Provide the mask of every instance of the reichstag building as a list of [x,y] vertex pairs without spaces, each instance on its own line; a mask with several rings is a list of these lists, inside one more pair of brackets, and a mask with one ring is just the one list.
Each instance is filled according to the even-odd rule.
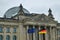
[[[27,9],[23,8],[22,4],[19,4],[21,5],[17,7],[13,7],[9,9],[5,12],[4,17],[0,17],[0,40],[43,40],[43,35],[38,33],[39,31],[42,27],[43,25],[44,27],[47,31],[45,35],[45,40],[60,40],[60,23],[58,23],[58,20],[57,22],[53,16],[52,11],[49,7],[49,10],[47,10],[48,14],[48,15],[43,14],[45,13],[40,14],[34,13],[30,13]],[[33,29],[35,31],[30,32],[31,30],[29,29]]]

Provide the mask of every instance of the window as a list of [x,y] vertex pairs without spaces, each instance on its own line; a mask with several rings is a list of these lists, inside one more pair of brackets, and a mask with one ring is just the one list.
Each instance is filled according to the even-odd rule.
[[17,38],[15,34],[13,37],[13,40],[17,40]]
[[58,34],[59,36],[60,34],[60,29],[57,30]]
[[10,40],[10,36],[8,34],[6,37],[6,40]]
[[3,40],[3,36],[1,34],[0,36],[0,40]]
[[1,26],[0,28],[0,32],[3,32],[3,30]]
[[14,27],[13,30],[14,33],[16,33],[16,27]]
[[10,28],[8,27],[7,26],[6,32],[10,32]]

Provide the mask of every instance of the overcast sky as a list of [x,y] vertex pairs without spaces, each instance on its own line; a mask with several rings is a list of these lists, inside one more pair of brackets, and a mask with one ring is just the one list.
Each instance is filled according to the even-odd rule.
[[6,11],[10,8],[17,6],[21,5],[19,4],[22,3],[23,7],[27,9],[27,11],[28,9],[30,13],[36,13],[40,14],[45,13],[47,16],[48,12],[48,9],[51,8],[52,12],[53,16],[54,14],[55,20],[56,20],[60,22],[60,0],[0,0],[0,17],[2,17]]

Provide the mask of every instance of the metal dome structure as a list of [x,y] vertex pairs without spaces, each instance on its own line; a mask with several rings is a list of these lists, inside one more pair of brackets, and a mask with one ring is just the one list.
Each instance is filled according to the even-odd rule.
[[[21,8],[20,9],[21,4],[19,7],[13,7],[7,10],[4,15],[6,15],[6,18],[12,18],[10,17],[17,15],[15,14],[19,14],[18,13]],[[27,9],[23,8],[23,12],[26,13],[30,14],[28,13],[30,13]]]

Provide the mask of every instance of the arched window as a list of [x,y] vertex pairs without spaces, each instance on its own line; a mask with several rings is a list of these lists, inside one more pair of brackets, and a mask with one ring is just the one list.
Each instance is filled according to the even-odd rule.
[[1,26],[0,28],[0,32],[3,32],[3,28]]
[[10,32],[10,28],[8,27],[7,26],[6,32],[10,33],[8,32]]
[[17,40],[17,38],[15,34],[13,37],[13,40]]
[[10,40],[10,36],[8,34],[6,37],[6,40]]
[[1,34],[0,36],[0,40],[3,40],[3,36]]
[[14,27],[13,30],[14,33],[16,33],[16,27]]

